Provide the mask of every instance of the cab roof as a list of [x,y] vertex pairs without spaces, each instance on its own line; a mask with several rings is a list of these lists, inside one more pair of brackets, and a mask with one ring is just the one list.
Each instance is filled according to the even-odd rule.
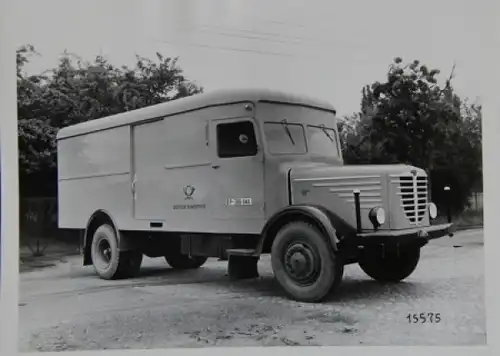
[[211,106],[228,104],[242,102],[251,102],[255,103],[264,101],[300,105],[331,111],[335,113],[334,107],[328,103],[304,96],[274,90],[260,89],[237,89],[233,90],[219,90],[195,95],[126,112],[85,122],[60,129],[57,135],[57,140],[61,139],[126,125],[161,117],[168,116],[187,111],[199,109]]

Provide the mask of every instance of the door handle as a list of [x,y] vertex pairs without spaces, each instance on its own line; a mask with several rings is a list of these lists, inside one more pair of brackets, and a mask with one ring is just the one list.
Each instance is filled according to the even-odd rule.
[[136,185],[137,181],[134,177],[134,180],[132,181],[131,188],[134,201],[135,200],[137,195],[136,192]]
[[213,165],[212,168],[215,169],[219,169],[220,167],[220,165]]

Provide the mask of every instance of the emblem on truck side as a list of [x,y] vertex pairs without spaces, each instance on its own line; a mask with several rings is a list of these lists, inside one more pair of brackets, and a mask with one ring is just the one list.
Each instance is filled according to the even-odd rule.
[[191,200],[194,198],[192,197],[196,189],[193,186],[189,185],[183,188],[183,189],[185,196],[185,200]]
[[[177,205],[173,205],[173,209],[176,210],[186,210],[201,209],[205,209],[207,205],[203,204],[175,204]],[[193,200],[193,196],[195,191],[196,191],[195,187],[191,186],[192,185],[188,185],[183,188],[183,191],[185,196],[184,200]]]

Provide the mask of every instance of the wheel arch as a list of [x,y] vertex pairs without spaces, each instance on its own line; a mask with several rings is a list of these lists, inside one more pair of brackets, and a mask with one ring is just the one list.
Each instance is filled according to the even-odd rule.
[[338,233],[344,236],[355,233],[355,229],[339,217],[334,213],[324,207],[312,205],[297,205],[286,207],[273,215],[268,221],[262,230],[261,237],[257,246],[256,252],[259,254],[264,253],[269,253],[274,240],[279,230],[287,224],[293,221],[304,221],[312,224],[320,229],[323,234],[327,237],[334,251],[337,251],[339,239]]

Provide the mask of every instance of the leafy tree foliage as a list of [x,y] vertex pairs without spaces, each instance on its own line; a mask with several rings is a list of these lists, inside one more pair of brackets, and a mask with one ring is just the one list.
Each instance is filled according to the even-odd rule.
[[86,121],[200,93],[204,90],[187,79],[178,65],[178,59],[166,57],[157,52],[155,61],[137,55],[134,67],[121,66],[117,67],[101,56],[97,56],[93,61],[88,62],[77,56],[67,52],[63,53],[56,67],[38,75],[28,75],[25,71],[25,66],[33,56],[39,55],[33,46],[26,45],[17,50],[18,127],[19,136],[21,192],[28,195],[54,195],[56,187],[56,146],[55,137],[60,128]]
[[466,207],[473,188],[482,177],[481,107],[460,99],[453,89],[452,82],[454,70],[442,86],[438,84],[439,69],[430,69],[416,60],[404,65],[401,58],[396,58],[389,68],[386,81],[374,83],[362,89],[361,111],[343,119],[340,128],[344,149],[346,163],[354,164],[365,163],[404,163],[414,165],[425,169],[430,177],[432,199],[443,207],[445,200],[443,193],[444,186],[449,185],[452,189],[452,207],[455,212],[460,212]]

